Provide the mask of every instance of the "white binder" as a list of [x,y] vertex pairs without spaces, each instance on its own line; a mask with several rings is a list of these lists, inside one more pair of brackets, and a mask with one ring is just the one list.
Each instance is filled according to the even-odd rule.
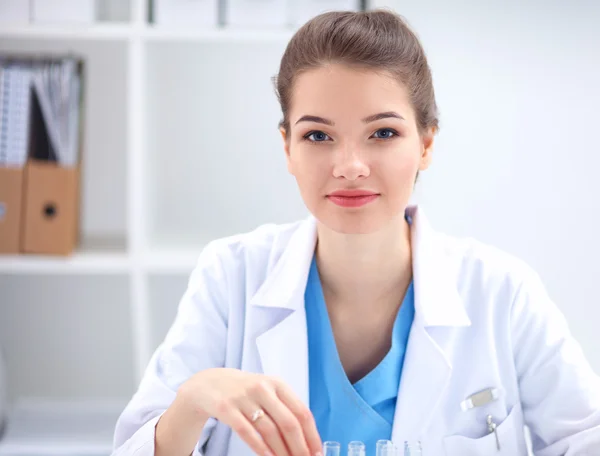
[[29,0],[0,0],[0,24],[7,25],[19,25],[28,24],[30,17]]
[[331,11],[360,11],[360,0],[288,0],[288,11],[290,24],[294,27],[299,27],[314,17],[324,12]]
[[219,0],[154,0],[153,7],[153,22],[159,26],[213,27],[216,27],[219,23]]
[[75,167],[78,161],[79,130],[81,90],[81,81],[75,60],[66,58],[56,62],[43,64],[36,67],[32,79],[32,86],[40,106],[50,143],[58,161],[62,167]]
[[68,23],[89,24],[95,22],[96,18],[96,0],[31,0],[31,11],[32,21],[38,23]]
[[23,65],[11,64],[1,64],[0,69],[0,166],[23,166],[26,162],[28,151],[31,102],[31,89],[32,73],[31,69]]
[[237,28],[257,28],[261,27],[276,28],[283,28],[288,25],[287,0],[225,0],[225,23],[228,27]]

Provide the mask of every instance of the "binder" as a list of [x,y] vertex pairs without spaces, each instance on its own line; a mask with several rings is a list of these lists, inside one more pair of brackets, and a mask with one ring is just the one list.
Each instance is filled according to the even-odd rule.
[[48,61],[36,66],[32,80],[31,130],[29,159],[25,169],[24,184],[25,188],[23,216],[24,224],[22,231],[22,251],[26,253],[68,255],[75,249],[78,241],[79,216],[80,172],[80,133],[81,76],[82,64],[73,58],[64,58],[59,61]]
[[28,154],[28,143],[30,119],[30,85],[32,73],[30,68],[13,62],[7,62],[0,60],[0,253],[17,253],[20,248],[20,239],[22,220],[23,190],[23,170]]
[[31,0],[31,17],[33,22],[38,23],[71,23],[88,24],[93,23],[96,19],[96,0]]
[[24,182],[26,187],[23,216],[25,220],[22,243],[22,252],[27,253],[62,255],[69,255],[76,246],[78,241],[79,195],[79,168],[62,168],[57,162],[36,160],[32,160],[25,168]]
[[28,23],[30,18],[29,0],[0,0],[0,25],[23,25]]
[[219,24],[219,0],[154,0],[153,5],[153,22],[159,26],[163,26],[167,27],[172,26],[199,27],[217,27]]
[[29,131],[30,103],[30,91],[32,76],[32,70],[23,65],[13,63],[0,66],[0,166],[23,166],[26,161]]
[[283,28],[288,25],[287,0],[225,0],[225,23],[227,27],[242,28],[258,28],[262,27]]
[[362,8],[362,2],[359,0],[304,0],[300,1],[296,0],[288,0],[288,11],[290,24],[294,27],[299,27],[314,17],[322,13],[329,11],[360,11]]
[[79,222],[80,164],[80,141],[82,90],[82,62],[70,57],[40,61],[19,60],[15,58],[0,60],[0,179],[0,253],[27,253],[69,255],[77,245]]
[[23,193],[23,168],[0,167],[0,254],[17,254],[20,250],[20,245],[22,221]]
[[76,165],[78,157],[79,127],[79,111],[81,84],[76,61],[70,57],[57,62],[50,62],[36,66],[31,80],[36,103],[41,112],[43,121],[39,126],[44,128],[49,141],[49,147],[45,149],[38,147],[34,148],[34,154],[47,151],[52,157],[44,157],[35,156],[34,158],[58,161],[64,167],[72,167]]

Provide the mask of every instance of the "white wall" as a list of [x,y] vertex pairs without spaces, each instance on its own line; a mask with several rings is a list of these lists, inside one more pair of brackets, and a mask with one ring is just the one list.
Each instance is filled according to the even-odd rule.
[[436,226],[452,234],[473,236],[496,245],[525,259],[542,275],[552,296],[564,313],[596,371],[600,372],[600,340],[596,327],[600,317],[600,290],[598,286],[600,247],[600,178],[600,145],[598,138],[600,115],[600,1],[580,0],[566,2],[539,0],[490,2],[477,0],[463,1],[421,0],[417,2],[400,2],[396,10],[406,17],[420,36],[430,58],[441,116],[441,131],[438,139],[433,167],[422,176],[416,196],[426,207]]

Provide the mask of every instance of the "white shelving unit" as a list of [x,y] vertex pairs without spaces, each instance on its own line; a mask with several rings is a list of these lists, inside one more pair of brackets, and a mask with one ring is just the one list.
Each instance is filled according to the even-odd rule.
[[[85,127],[82,180],[81,246],[69,259],[26,255],[0,256],[0,343],[5,353],[9,377],[9,396],[15,409],[7,438],[0,445],[0,455],[15,454],[107,454],[107,428],[113,425],[118,413],[135,390],[152,353],[167,331],[201,249],[210,239],[252,229],[260,223],[290,221],[306,215],[292,178],[286,175],[277,124],[281,116],[270,78],[278,71],[279,59],[294,30],[164,29],[148,23],[148,5],[146,0],[106,0],[103,20],[91,26],[40,25],[14,26],[0,25],[0,52],[34,54],[74,52],[85,60]],[[90,444],[87,427],[68,424],[82,420],[86,410],[103,438]],[[41,425],[54,414],[57,418],[59,439],[52,440]],[[279,182],[261,180],[262,172],[281,176]],[[371,7],[386,6],[385,2],[372,2]],[[259,204],[267,198],[277,204]]]
[[48,456],[106,456],[112,452],[112,436],[118,409],[122,404],[118,403],[94,402],[82,402],[70,404],[62,402],[37,401],[22,401],[11,418],[11,425],[7,430],[0,446],[0,456],[29,456],[33,455]]

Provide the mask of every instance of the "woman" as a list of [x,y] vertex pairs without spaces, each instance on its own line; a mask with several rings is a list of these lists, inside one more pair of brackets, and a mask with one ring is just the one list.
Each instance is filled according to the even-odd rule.
[[420,207],[407,207],[418,173],[429,167],[438,120],[430,70],[420,42],[398,15],[383,11],[326,13],[312,20],[295,33],[282,59],[276,86],[284,118],[280,126],[289,172],[296,178],[303,200],[312,214],[307,220],[281,226],[265,225],[252,232],[212,242],[202,253],[169,334],[155,353],[137,393],[118,420],[115,436],[115,455],[319,455],[324,441],[364,441],[371,456],[377,439],[390,439],[397,443],[421,441],[424,455],[525,455],[524,424],[528,424],[537,456],[600,454],[600,384],[537,275],[517,259],[474,241],[454,239],[433,230]]

